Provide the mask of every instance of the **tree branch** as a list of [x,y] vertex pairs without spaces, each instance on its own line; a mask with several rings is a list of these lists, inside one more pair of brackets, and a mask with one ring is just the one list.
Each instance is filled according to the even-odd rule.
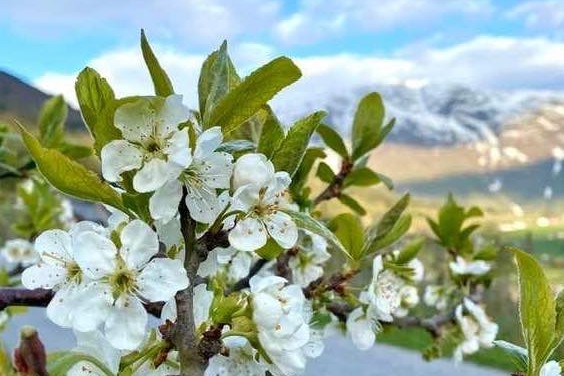
[[339,173],[335,176],[331,182],[313,201],[313,205],[316,206],[322,202],[341,196],[342,186],[345,179],[349,174],[354,166],[352,162],[347,160],[343,160],[341,166]]
[[177,314],[177,319],[174,331],[174,342],[176,347],[179,352],[179,357],[181,369],[180,376],[203,376],[205,368],[205,361],[198,352],[198,340],[193,312],[194,312],[194,285],[200,260],[200,256],[198,253],[195,232],[195,223],[190,216],[185,202],[185,198],[187,193],[185,186],[183,189],[183,196],[179,206],[181,229],[185,245],[185,259],[184,266],[190,281],[189,286],[184,290],[180,291],[176,294]]
[[[4,288],[0,288],[0,312],[10,306],[44,307],[46,307],[52,299],[55,293],[51,290],[47,289],[36,289],[14,288]],[[147,312],[156,317],[160,317],[161,311],[164,303],[160,302],[156,302],[154,303],[145,303],[144,305]]]

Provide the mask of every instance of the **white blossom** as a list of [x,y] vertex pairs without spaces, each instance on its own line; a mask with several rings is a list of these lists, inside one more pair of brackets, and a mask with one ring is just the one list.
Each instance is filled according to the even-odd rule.
[[373,346],[376,339],[376,333],[380,327],[377,315],[373,307],[368,306],[367,310],[360,306],[354,310],[348,315],[346,323],[347,332],[353,343],[358,349],[363,351],[369,349]]
[[254,276],[250,281],[250,285],[253,313],[253,320],[256,324],[260,343],[272,361],[274,367],[270,370],[275,375],[279,374],[287,376],[292,376],[300,374],[304,371],[306,363],[306,356],[303,349],[310,340],[310,329],[308,325],[309,320],[305,297],[300,286],[294,285],[286,285],[287,281],[283,278],[275,276],[266,277]]
[[233,186],[235,190],[231,208],[246,213],[242,218],[238,218],[234,228],[229,233],[229,242],[235,248],[242,251],[254,251],[264,246],[267,242],[269,236],[283,248],[287,249],[292,247],[296,244],[298,237],[297,227],[289,215],[281,211],[288,206],[285,196],[286,191],[291,182],[289,175],[285,172],[275,172],[273,164],[263,154],[246,154],[238,159],[235,165],[233,173]]
[[558,362],[556,361],[549,361],[543,365],[540,371],[540,376],[561,376],[562,372],[562,368]]
[[86,279],[75,259],[77,248],[76,239],[84,232],[105,233],[105,229],[101,226],[92,222],[79,222],[71,227],[68,232],[57,229],[45,231],[37,237],[34,247],[40,258],[38,263],[24,270],[21,277],[23,286],[29,289],[41,288],[56,290],[55,295],[48,305],[46,312],[49,319],[58,325],[64,327],[71,327],[75,308],[75,301],[79,292],[84,289]]
[[372,307],[378,320],[389,322],[393,321],[393,313],[401,307],[402,299],[400,292],[405,283],[401,278],[391,271],[384,269],[382,256],[379,255],[373,259],[373,275],[372,280],[368,287],[367,291],[363,291],[360,296],[361,302],[368,304]]
[[487,273],[491,270],[491,265],[485,261],[479,260],[468,262],[462,256],[457,256],[455,261],[449,263],[449,267],[453,274],[458,275],[470,275],[479,276],[483,275]]
[[441,311],[446,309],[448,304],[448,300],[449,296],[444,286],[430,285],[426,287],[423,299],[425,304],[431,307],[435,307],[436,309]]
[[12,239],[8,240],[0,250],[0,252],[6,260],[7,262],[27,266],[31,265],[35,263],[39,260],[39,256],[35,250],[32,243],[24,239]]
[[256,356],[256,352],[244,337],[233,337],[228,337],[223,340],[224,344],[229,350],[229,355],[225,356],[220,354],[216,355],[209,360],[209,364],[204,374],[206,376],[223,376],[234,375],[257,376],[264,376],[268,369],[265,364],[255,360]]
[[149,204],[151,215],[154,219],[167,221],[175,216],[183,194],[182,189],[186,188],[186,197],[185,201],[191,217],[196,221],[207,224],[212,223],[228,204],[229,196],[227,190],[218,195],[218,190],[229,189],[232,170],[232,157],[229,153],[215,151],[222,144],[223,136],[219,127],[213,127],[203,132],[197,139],[191,164],[184,169],[177,179],[170,181],[155,192],[151,198]]
[[324,263],[329,260],[331,256],[327,251],[327,241],[322,237],[312,233],[308,233],[300,239],[300,245],[299,250],[296,256],[291,258],[289,262],[289,265],[292,270],[293,281],[300,286],[305,287],[322,276]]
[[145,336],[147,317],[143,302],[169,301],[178,291],[187,287],[189,282],[181,261],[164,258],[152,258],[158,253],[159,245],[156,233],[146,224],[139,220],[133,220],[124,227],[119,235],[119,249],[109,237],[93,231],[86,231],[77,236],[75,254],[76,260],[83,272],[91,281],[82,290],[76,303],[75,314],[73,318],[73,327],[79,331],[93,331],[104,323],[104,333],[109,342],[117,349],[133,350],[142,342]]
[[[213,301],[213,292],[208,290],[205,284],[200,284],[194,287],[193,307],[194,321],[197,328],[203,323],[208,320],[210,307]],[[168,320],[175,322],[177,318],[177,310],[175,298],[172,298],[166,302],[161,312],[161,320]]]
[[117,109],[114,116],[114,125],[121,131],[123,139],[114,140],[105,145],[101,150],[102,172],[105,179],[111,182],[121,181],[121,174],[127,171],[136,170],[133,180],[133,188],[139,192],[151,192],[161,187],[166,183],[177,178],[180,174],[191,162],[188,131],[186,128],[179,130],[177,126],[189,118],[189,109],[182,104],[182,96],[172,95],[166,98],[155,97],[147,98],[142,98],[134,102],[124,104]]
[[61,211],[58,218],[61,223],[67,227],[69,227],[74,223],[76,222],[74,211],[72,203],[69,199],[63,198],[62,198],[60,202]]
[[[455,314],[456,320],[464,337],[463,341],[455,348],[454,356],[456,361],[461,361],[464,355],[471,354],[479,350],[480,347],[488,348],[492,347],[498,331],[498,325],[490,320],[487,316],[483,308],[465,297],[463,304],[456,307]],[[468,315],[463,314],[464,310],[468,311]]]
[[203,277],[213,276],[220,272],[225,273],[229,281],[233,281],[235,282],[247,276],[253,262],[256,257],[251,253],[238,251],[232,247],[225,248],[217,247],[208,253],[207,259],[199,265],[198,274]]

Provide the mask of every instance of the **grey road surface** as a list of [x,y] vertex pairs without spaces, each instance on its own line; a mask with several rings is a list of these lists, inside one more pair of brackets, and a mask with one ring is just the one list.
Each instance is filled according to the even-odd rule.
[[[422,361],[420,354],[385,345],[376,345],[373,349],[363,352],[357,350],[348,339],[339,337],[327,338],[325,353],[320,358],[309,360],[306,376],[429,376],[508,376],[501,372],[468,364],[463,364],[455,366],[452,360],[439,360],[429,363]],[[73,348],[75,339],[70,331],[64,330],[49,322],[45,317],[43,309],[31,309],[28,314],[16,317],[2,335],[8,348],[13,348],[17,343],[19,328],[23,325],[30,324],[38,328],[45,343],[48,351]]]

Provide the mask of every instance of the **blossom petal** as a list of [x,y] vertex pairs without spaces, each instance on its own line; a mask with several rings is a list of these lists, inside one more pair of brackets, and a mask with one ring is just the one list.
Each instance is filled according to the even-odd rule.
[[109,274],[115,269],[116,265],[117,248],[113,242],[108,238],[94,232],[84,232],[79,234],[74,241],[75,245],[75,259],[85,275],[92,279],[99,279]]
[[239,221],[233,229],[229,233],[228,238],[231,246],[240,251],[254,251],[264,246],[267,241],[267,237],[266,230],[261,222],[255,218],[250,217]]
[[159,120],[159,126],[157,130],[160,137],[165,137],[173,131],[178,129],[178,125],[189,119],[190,111],[182,102],[183,96],[174,94],[165,98],[164,102],[157,113],[157,116]]
[[181,130],[175,131],[172,135],[167,141],[166,146],[163,151],[167,156],[167,160],[171,163],[175,164],[181,170],[189,166],[192,160],[192,157],[190,151],[188,131],[186,128]]
[[294,246],[298,239],[298,228],[289,215],[280,211],[276,211],[276,212],[268,216],[264,219],[267,230],[271,237],[283,248],[288,249]]
[[208,129],[201,133],[198,137],[194,153],[194,157],[201,160],[205,159],[217,149],[220,145],[223,139],[221,128],[216,126]]
[[67,274],[66,269],[61,266],[42,263],[37,264],[27,268],[22,272],[21,281],[23,286],[29,289],[43,288],[44,289],[51,289],[61,284],[65,281]]
[[177,292],[188,287],[189,281],[185,270],[180,260],[175,260],[164,258],[158,258],[149,262],[145,268],[141,272],[137,279],[139,295],[151,302],[156,302],[161,301],[165,302],[172,298]]
[[85,286],[82,291],[78,292],[74,298],[75,308],[73,314],[73,329],[84,332],[92,331],[98,328],[107,318],[110,312],[113,299],[109,285],[96,282],[92,282]]
[[149,139],[153,133],[153,127],[156,122],[155,120],[153,106],[149,98],[142,98],[136,101],[124,104],[118,107],[114,115],[114,125],[119,129],[126,140],[139,143],[143,143]]
[[121,181],[121,174],[126,171],[138,169],[142,166],[143,155],[139,148],[125,140],[114,140],[104,146],[101,151],[101,163],[102,175],[107,181],[114,182]]
[[141,344],[145,337],[148,318],[146,311],[142,304],[137,298],[131,297],[126,297],[118,300],[111,310],[105,324],[105,336],[114,348],[122,350],[134,350]]
[[233,172],[233,187],[236,189],[249,184],[259,186],[257,187],[262,187],[271,183],[275,175],[274,165],[262,154],[250,153],[242,156],[236,161]]
[[214,222],[217,217],[223,210],[227,204],[227,196],[223,195],[221,198],[217,196],[215,190],[204,186],[196,188],[188,186],[188,189],[186,199],[186,204],[189,210],[191,216],[195,221],[208,224]]
[[[169,163],[162,159],[154,158],[144,164],[144,165],[135,175],[133,179],[133,186],[136,191],[142,193],[154,191],[162,186],[170,180],[174,179],[179,176],[171,177],[171,173]],[[179,174],[182,171],[178,171]]]
[[213,299],[213,292],[208,290],[206,284],[202,284],[195,286],[194,291],[194,309],[193,307],[194,320],[197,327],[209,318],[209,313]]
[[152,219],[159,220],[166,222],[170,221],[177,214],[179,202],[181,201],[182,195],[182,184],[177,180],[172,180],[156,190],[149,200],[149,209]]
[[74,298],[77,292],[75,286],[67,286],[57,291],[47,306],[46,313],[47,317],[55,324],[65,328],[70,328],[72,325],[72,314],[75,307],[74,302]]
[[71,243],[71,239],[68,233],[62,230],[56,229],[46,231],[37,237],[34,247],[44,262],[50,264],[62,266],[71,261],[73,258]]
[[[99,330],[88,332],[81,332],[75,331],[75,335],[77,342],[77,351],[94,356],[98,359],[103,361],[103,362],[113,373],[117,374],[119,369],[119,365],[121,357],[121,352],[113,348]],[[97,375],[97,373],[77,373],[74,375],[81,375],[90,376]]]
[[229,188],[233,167],[232,162],[233,158],[230,154],[222,152],[214,152],[204,160],[199,162],[198,169],[200,177],[207,186],[218,189],[221,188]]
[[124,227],[120,235],[120,238],[122,245],[120,252],[126,263],[130,267],[138,269],[150,260],[159,250],[159,243],[157,235],[151,228],[151,227],[141,220],[133,220]]
[[358,308],[349,314],[346,325],[347,327],[347,332],[355,346],[360,350],[368,350],[373,346],[376,338],[372,322],[366,318],[361,308]]

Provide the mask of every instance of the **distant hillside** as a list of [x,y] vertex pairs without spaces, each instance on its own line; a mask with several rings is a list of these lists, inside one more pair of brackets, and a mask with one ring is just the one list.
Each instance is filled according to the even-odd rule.
[[[35,124],[42,105],[50,96],[19,79],[7,73],[0,71],[0,120],[8,121],[13,118],[28,124]],[[79,112],[69,107],[69,114],[67,122],[67,126],[69,130],[84,130],[83,122]]]

